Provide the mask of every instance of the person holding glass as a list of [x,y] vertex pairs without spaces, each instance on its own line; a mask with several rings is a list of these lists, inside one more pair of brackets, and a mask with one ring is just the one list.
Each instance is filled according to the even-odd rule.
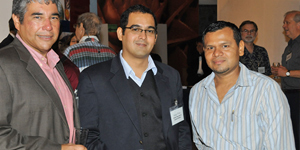
[[281,66],[277,67],[272,67],[272,73],[276,76],[281,77],[281,85],[282,89],[287,97],[290,106],[292,123],[293,123],[293,128],[295,137],[296,149],[300,149],[300,108],[299,110],[300,102],[300,11],[289,11],[284,15],[285,17],[283,23],[283,27],[286,36],[290,38],[289,42],[282,55],[282,59]]

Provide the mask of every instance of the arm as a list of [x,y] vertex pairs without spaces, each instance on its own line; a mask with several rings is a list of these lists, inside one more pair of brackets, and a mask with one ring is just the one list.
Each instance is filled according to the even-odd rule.
[[94,89],[94,88],[89,75],[85,72],[80,73],[78,89],[79,103],[79,112],[81,127],[89,129],[89,130],[86,147],[89,149],[94,150],[104,150],[106,146],[102,142],[100,138],[100,132],[98,126],[99,121],[98,116],[98,105],[97,101],[98,101],[96,94],[96,89]]
[[263,145],[265,149],[274,150],[288,149],[291,150],[295,149],[295,145],[294,140],[292,125],[290,117],[290,112],[289,105],[285,96],[278,85],[274,82],[268,89],[267,88],[264,97],[266,98],[262,100],[262,114],[259,118],[258,122],[262,121],[260,126],[265,129],[261,129],[263,130],[265,134],[264,138]]
[[[0,99],[0,149],[4,149],[9,150],[15,149],[26,150],[24,149],[36,150],[40,149],[47,150],[59,150],[61,149],[61,145],[57,143],[51,141],[44,137],[38,136],[29,136],[23,135],[18,131],[12,127],[11,123],[12,121],[16,121],[12,116],[14,112],[13,108],[13,104],[18,102],[17,101],[19,100],[15,100],[12,92],[14,88],[10,86],[7,77],[2,68],[1,66],[0,69],[0,90],[1,94]],[[15,93],[18,94],[23,94],[21,93]]]

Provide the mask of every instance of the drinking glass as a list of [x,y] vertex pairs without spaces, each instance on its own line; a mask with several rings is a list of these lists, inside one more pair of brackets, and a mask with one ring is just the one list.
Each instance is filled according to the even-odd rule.
[[[272,66],[276,68],[280,66],[280,63],[278,62],[273,62],[273,65]],[[278,76],[274,76],[274,79],[278,79],[279,77]]]
[[86,145],[88,133],[89,131],[89,129],[77,128],[75,128],[73,138],[73,140],[76,140],[72,143],[83,145]]

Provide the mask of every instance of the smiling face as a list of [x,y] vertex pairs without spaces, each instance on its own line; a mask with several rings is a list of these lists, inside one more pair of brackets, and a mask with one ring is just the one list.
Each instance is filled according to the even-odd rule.
[[287,36],[293,40],[299,36],[300,34],[300,22],[296,23],[294,20],[295,13],[289,13],[291,14],[287,14],[283,22],[284,24],[283,23],[283,28],[285,32],[286,36]]
[[15,14],[12,15],[15,25],[15,26],[18,31],[18,33],[24,42],[30,46],[32,48],[44,56],[46,56],[48,51],[49,51],[57,39],[59,34],[60,23],[58,10],[56,5],[51,2],[47,5],[44,3],[40,4],[39,2],[32,2],[28,4],[27,5],[27,10],[24,16],[24,19],[22,25],[20,22],[18,16],[14,15]]
[[241,40],[238,46],[234,38],[232,29],[228,27],[225,27],[225,28],[218,30],[214,32],[209,32],[205,35],[204,40],[204,48],[205,56],[208,66],[213,70],[215,74],[228,74],[234,72],[239,72],[239,56],[242,56],[244,53],[244,42]]
[[[117,31],[118,38],[121,42],[122,40],[123,48],[123,58],[126,60],[133,58],[143,59],[147,59],[155,44],[157,38],[157,34],[150,35],[145,33],[145,31],[144,31],[137,33],[133,31],[130,29],[126,28],[124,34],[122,33],[123,29],[119,27]],[[145,30],[151,30],[155,29],[155,22],[153,17],[151,14],[138,12],[134,12],[129,14],[127,27],[134,27]]]
[[256,30],[253,24],[244,24],[246,25],[242,26],[241,30],[241,34],[242,40],[246,43],[253,43],[257,35],[257,34]]

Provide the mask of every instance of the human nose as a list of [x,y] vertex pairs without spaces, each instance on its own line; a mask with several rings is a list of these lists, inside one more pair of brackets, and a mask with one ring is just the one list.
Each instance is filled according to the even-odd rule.
[[223,54],[222,50],[220,48],[216,48],[213,53],[214,56],[217,57],[224,55]]
[[141,30],[139,33],[139,38],[144,39],[145,39],[147,35],[146,34],[146,30]]
[[52,27],[52,23],[51,23],[50,19],[45,19],[44,21],[43,30],[45,30],[49,31],[53,29]]

